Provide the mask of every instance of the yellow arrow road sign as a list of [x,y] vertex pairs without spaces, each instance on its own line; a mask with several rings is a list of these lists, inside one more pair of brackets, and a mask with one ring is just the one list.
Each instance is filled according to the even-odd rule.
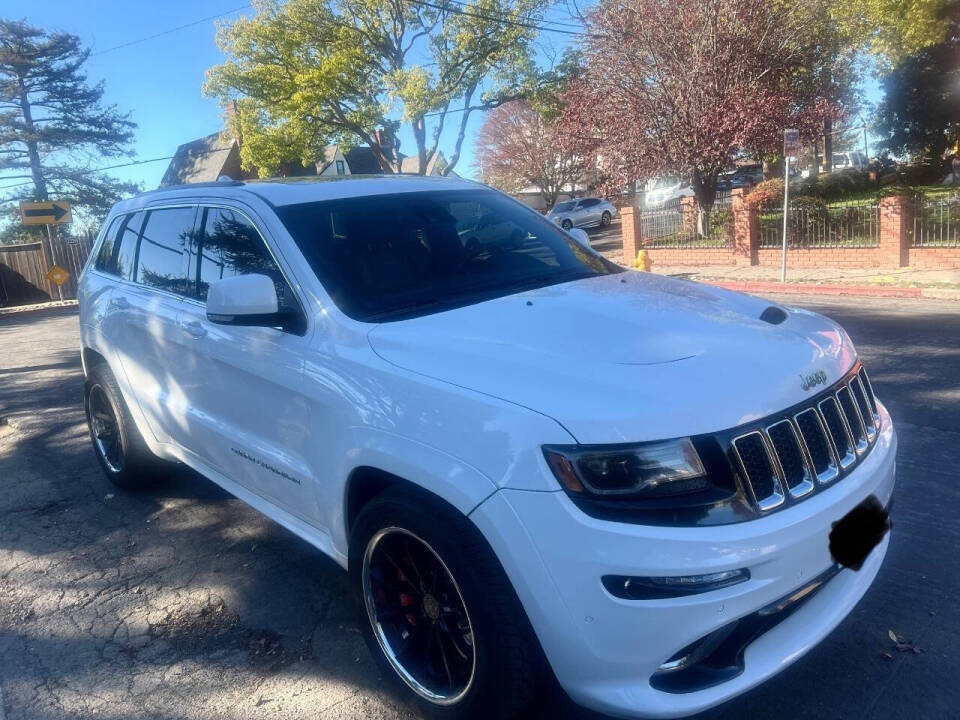
[[42,225],[71,223],[72,215],[70,203],[66,201],[53,201],[51,202],[20,202],[20,209],[23,225]]

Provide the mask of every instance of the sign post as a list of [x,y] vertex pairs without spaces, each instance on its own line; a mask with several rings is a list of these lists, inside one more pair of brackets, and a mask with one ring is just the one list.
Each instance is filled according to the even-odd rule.
[[785,173],[784,178],[785,182],[783,214],[782,253],[781,282],[786,282],[789,205],[789,173],[791,156],[799,155],[799,131],[795,129],[784,129],[784,155]]
[[48,271],[47,276],[50,281],[56,284],[61,302],[63,301],[62,285],[70,276],[68,272],[56,264],[56,259],[54,255],[53,229],[55,225],[71,223],[72,219],[71,204],[66,201],[47,201],[43,202],[20,202],[20,209],[21,217],[23,225],[45,225],[46,229],[49,251],[49,262],[55,263]]

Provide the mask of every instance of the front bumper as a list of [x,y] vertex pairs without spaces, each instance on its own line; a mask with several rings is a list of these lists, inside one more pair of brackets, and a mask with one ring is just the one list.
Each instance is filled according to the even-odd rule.
[[[887,410],[881,407],[882,428],[871,452],[852,473],[834,485],[789,508],[760,519],[731,525],[698,528],[656,527],[597,520],[584,515],[563,492],[536,492],[504,489],[490,497],[470,515],[492,544],[520,597],[559,682],[576,702],[599,711],[626,717],[674,718],[702,711],[749,689],[783,669],[818,643],[848,614],[873,582],[887,550],[889,535],[873,550],[860,571],[842,570],[784,620],[750,642],[743,657],[743,672],[720,684],[689,692],[667,692],[651,686],[651,678],[661,665],[687,645],[796,591],[832,567],[828,541],[831,525],[871,494],[888,506],[894,485],[896,435]],[[715,572],[747,567],[751,579],[738,585],[687,597],[639,601],[614,598],[601,586],[602,575],[673,576]]]

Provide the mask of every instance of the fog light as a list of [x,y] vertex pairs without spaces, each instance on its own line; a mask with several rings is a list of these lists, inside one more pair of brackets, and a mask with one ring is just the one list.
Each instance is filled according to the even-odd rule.
[[661,599],[688,596],[731,586],[750,579],[750,572],[744,568],[704,574],[686,576],[636,577],[613,575],[604,576],[602,580],[604,587],[614,596],[622,599],[639,600]]

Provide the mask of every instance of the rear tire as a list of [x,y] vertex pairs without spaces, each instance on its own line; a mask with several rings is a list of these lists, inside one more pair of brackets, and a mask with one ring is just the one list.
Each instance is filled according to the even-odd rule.
[[126,490],[139,490],[155,483],[160,475],[161,462],[150,452],[133,421],[115,378],[107,366],[100,363],[90,370],[84,389],[84,403],[90,437],[96,457],[108,479],[119,488]]
[[604,211],[601,217],[601,227],[607,227],[611,224],[612,218],[610,211]]
[[561,226],[564,230],[568,230],[572,229],[573,225],[571,221],[567,219],[566,219],[562,221]]
[[394,487],[373,499],[361,512],[351,534],[349,557],[350,581],[358,604],[364,637],[382,672],[427,716],[447,720],[474,718],[501,720],[513,717],[524,709],[536,693],[542,662],[537,640],[509,580],[480,532],[469,520],[427,494]]

